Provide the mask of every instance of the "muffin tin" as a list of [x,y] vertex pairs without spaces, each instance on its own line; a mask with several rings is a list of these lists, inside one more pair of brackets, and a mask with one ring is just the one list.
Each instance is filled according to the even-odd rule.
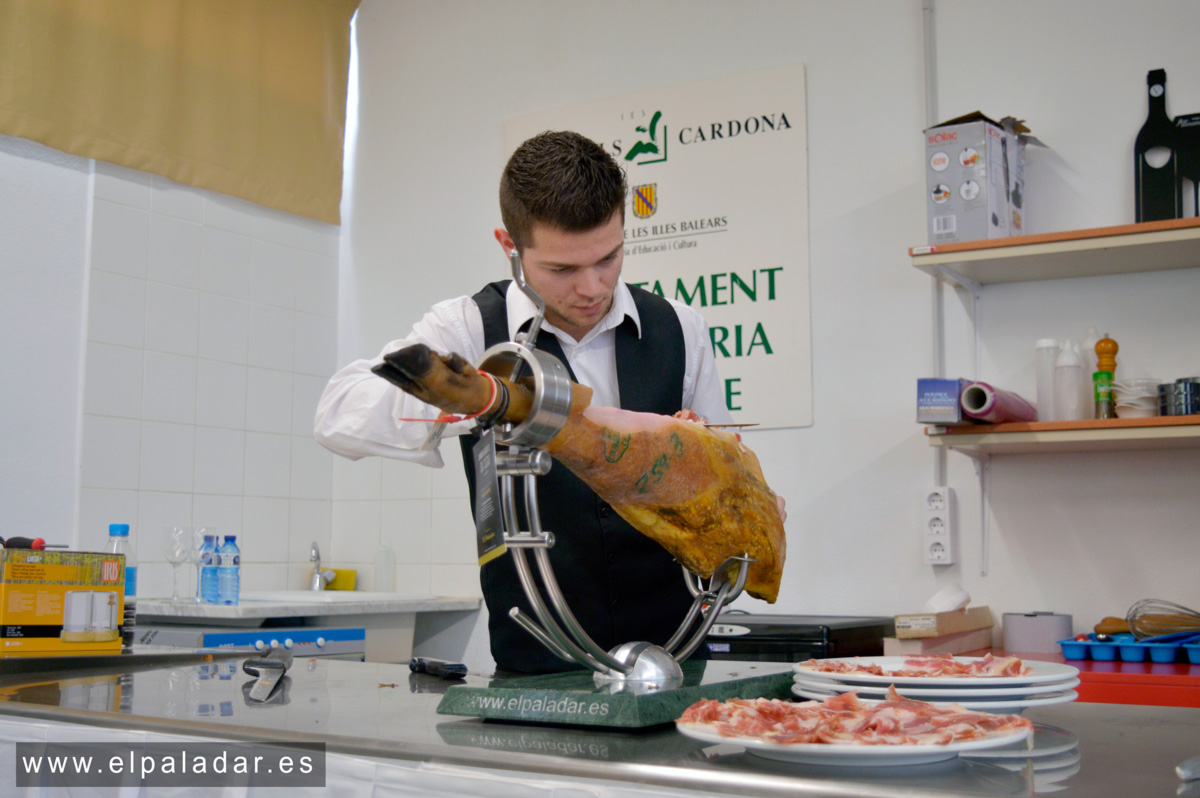
[[1172,663],[1183,657],[1193,664],[1200,664],[1200,633],[1181,633],[1146,639],[1138,641],[1133,634],[1114,634],[1111,641],[1098,641],[1095,633],[1088,635],[1086,640],[1069,639],[1057,641],[1066,660],[1080,660],[1140,662]]

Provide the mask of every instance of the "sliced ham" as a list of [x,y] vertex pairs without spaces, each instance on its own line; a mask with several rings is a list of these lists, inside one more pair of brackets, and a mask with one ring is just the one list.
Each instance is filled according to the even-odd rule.
[[950,654],[914,655],[905,658],[903,667],[885,671],[879,664],[850,659],[809,660],[801,664],[816,672],[842,674],[859,674],[896,677],[965,678],[1026,676],[1033,670],[1017,657],[998,658],[989,653],[979,659],[959,660]]
[[704,728],[727,737],[749,738],[782,744],[881,745],[940,745],[982,739],[1001,734],[1014,734],[1033,727],[1031,721],[1018,715],[999,715],[969,711],[956,704],[936,706],[929,703],[907,699],[891,687],[884,702],[864,703],[851,691],[821,701],[794,702],[763,698],[751,700],[734,699],[723,702],[705,700],[692,705],[676,721],[677,725]]

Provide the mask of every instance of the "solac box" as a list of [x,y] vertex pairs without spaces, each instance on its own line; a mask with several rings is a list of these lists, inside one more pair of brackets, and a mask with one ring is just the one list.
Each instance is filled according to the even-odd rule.
[[121,647],[121,626],[124,610],[124,554],[38,551],[29,549],[0,549],[0,634],[3,643],[0,654],[18,652],[82,652],[119,651]]
[[1025,149],[1027,143],[1040,144],[1020,121],[1007,116],[998,123],[977,111],[942,123],[924,130],[927,185],[928,244],[932,245],[1026,234],[1027,220],[1025,205]]

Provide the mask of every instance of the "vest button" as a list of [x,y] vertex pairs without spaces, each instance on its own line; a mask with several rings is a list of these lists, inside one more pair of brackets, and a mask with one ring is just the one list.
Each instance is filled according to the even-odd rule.
[[599,514],[601,518],[607,518],[611,516],[613,512],[612,507],[608,503],[602,504],[599,510]]
[[614,553],[610,553],[607,557],[607,562],[611,565],[616,563],[617,559],[617,555]]
[[614,609],[618,608],[620,601],[619,599],[613,599],[611,602],[611,607]]

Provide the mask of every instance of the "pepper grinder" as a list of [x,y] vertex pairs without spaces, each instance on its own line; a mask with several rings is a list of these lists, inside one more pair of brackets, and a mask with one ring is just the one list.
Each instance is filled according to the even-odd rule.
[[1116,361],[1115,356],[1119,349],[1118,345],[1106,332],[1104,337],[1095,343],[1095,350],[1097,357],[1097,369],[1093,376],[1096,419],[1110,419],[1116,417],[1115,410],[1112,399],[1112,385],[1116,368]]

